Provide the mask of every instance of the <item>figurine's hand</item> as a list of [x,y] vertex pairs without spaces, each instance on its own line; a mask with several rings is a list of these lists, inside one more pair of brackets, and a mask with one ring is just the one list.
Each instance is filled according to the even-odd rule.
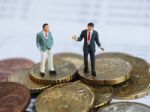
[[75,35],[73,36],[72,37],[73,40],[77,40],[77,36]]
[[100,47],[101,50],[104,51],[104,48]]

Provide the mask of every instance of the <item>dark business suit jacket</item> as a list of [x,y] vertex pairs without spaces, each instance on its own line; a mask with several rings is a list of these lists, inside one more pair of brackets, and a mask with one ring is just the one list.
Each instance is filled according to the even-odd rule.
[[[95,44],[95,42],[98,46],[99,48],[101,45],[99,41],[99,39],[98,32],[94,30],[93,31],[91,38],[90,45],[90,49],[93,53],[94,52],[96,51]],[[88,50],[88,46],[87,37],[87,30],[83,30],[80,35],[80,36],[77,40],[77,41],[81,41],[84,37],[84,41],[83,50],[84,52]]]

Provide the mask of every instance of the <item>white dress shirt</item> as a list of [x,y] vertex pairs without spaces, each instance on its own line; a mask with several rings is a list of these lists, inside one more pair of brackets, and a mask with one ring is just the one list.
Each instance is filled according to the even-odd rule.
[[[48,38],[48,32],[43,31],[43,34],[46,39]],[[46,34],[47,32],[47,36],[46,38]]]

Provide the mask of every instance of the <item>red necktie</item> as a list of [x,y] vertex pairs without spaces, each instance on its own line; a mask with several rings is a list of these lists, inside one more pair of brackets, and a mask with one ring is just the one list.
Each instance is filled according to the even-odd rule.
[[88,34],[88,43],[90,40],[90,31]]
[[45,34],[46,38],[48,36],[46,32]]

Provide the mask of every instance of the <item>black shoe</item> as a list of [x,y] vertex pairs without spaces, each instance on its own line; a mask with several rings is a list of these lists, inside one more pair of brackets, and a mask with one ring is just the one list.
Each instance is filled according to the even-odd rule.
[[96,72],[92,72],[92,74],[91,75],[95,77],[96,77]]
[[49,75],[50,74],[56,75],[56,71],[49,71]]
[[41,77],[44,77],[45,75],[45,73],[40,72]]
[[84,69],[84,73],[89,73],[89,70],[88,69]]

